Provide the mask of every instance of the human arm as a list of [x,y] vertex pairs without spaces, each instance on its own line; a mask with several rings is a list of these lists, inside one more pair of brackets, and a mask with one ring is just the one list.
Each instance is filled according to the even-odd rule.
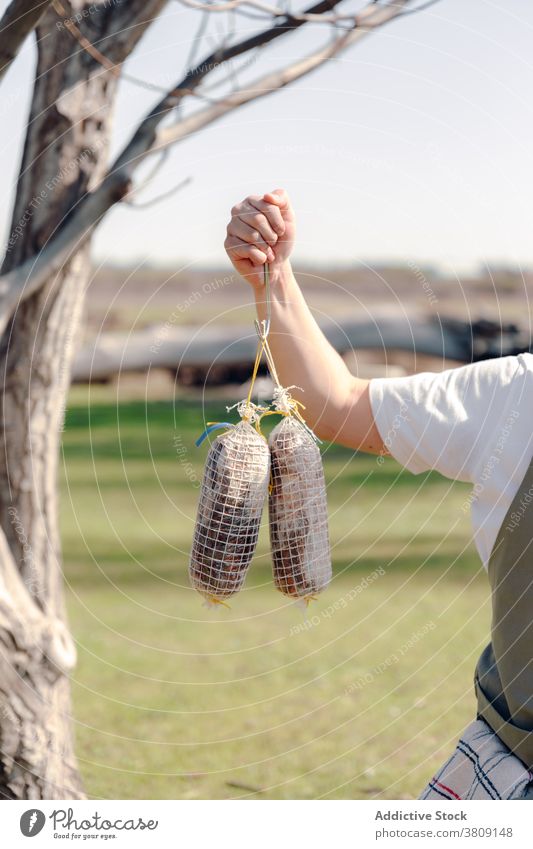
[[269,262],[271,289],[271,320],[269,341],[281,384],[301,386],[302,391],[295,389],[291,394],[305,405],[304,417],[319,437],[370,453],[387,453],[374,419],[370,402],[369,381],[353,376],[340,356],[328,342],[313,316],[292,271],[290,259],[295,233],[294,214],[287,195],[282,189],[262,196],[250,196],[233,208],[225,245],[228,255],[237,271],[252,285],[259,319],[266,318],[266,309],[263,273],[264,262]]

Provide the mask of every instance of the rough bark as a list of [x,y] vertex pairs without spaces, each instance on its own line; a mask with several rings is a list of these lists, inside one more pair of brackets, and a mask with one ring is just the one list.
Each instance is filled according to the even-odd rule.
[[[89,271],[89,233],[81,233],[77,248],[38,292],[19,304],[0,341],[0,372],[2,376],[0,470],[4,485],[0,488],[0,524],[6,541],[1,550],[3,571],[10,556],[21,581],[18,606],[8,603],[0,611],[0,798],[76,798],[83,795],[72,744],[68,674],[72,659],[72,645],[66,629],[62,587],[60,545],[57,521],[57,474],[60,433],[74,347]],[[61,23],[54,9],[48,10],[37,29],[38,57],[33,95],[3,273],[9,271],[40,252],[83,197],[98,185],[105,173],[112,110],[118,77],[113,69],[106,69],[83,49]],[[68,16],[93,9],[77,23],[84,36],[100,47],[115,66],[120,66],[166,0],[133,0],[122,6],[77,2],[63,5]]]
[[3,16],[0,20],[0,81],[8,69],[26,38],[35,27],[50,4],[51,0],[42,0],[38,3],[33,0],[13,0],[6,9]]
[[[305,23],[288,15],[261,34],[213,52],[214,60],[191,70],[143,120],[110,170],[106,172],[107,149],[118,69],[167,0],[128,0],[119,4],[103,0],[55,0],[38,25],[38,58],[33,96],[6,256],[0,274],[0,372],[1,376],[0,493],[0,798],[75,798],[84,795],[72,747],[68,674],[76,657],[66,624],[61,579],[60,544],[57,523],[57,473],[60,431],[74,347],[89,271],[89,240],[96,223],[127,190],[133,171],[143,158],[178,141],[247,102],[287,84],[310,71],[376,27],[395,17],[410,0],[397,0],[383,6],[370,2],[351,31],[338,37],[335,44],[208,107],[161,131],[160,122],[219,64],[292,31]],[[317,14],[342,0],[322,0],[309,11]],[[80,42],[65,21],[75,16]]]

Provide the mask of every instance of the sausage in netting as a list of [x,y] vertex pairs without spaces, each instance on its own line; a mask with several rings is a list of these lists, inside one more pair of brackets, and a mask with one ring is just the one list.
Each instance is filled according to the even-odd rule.
[[228,598],[239,591],[244,581],[257,544],[262,512],[268,489],[270,460],[267,443],[248,422],[241,422],[214,440],[207,457],[200,497],[189,565],[191,585],[211,602]]
[[276,587],[287,596],[305,598],[315,595],[325,589],[332,577],[325,480],[320,452],[314,440],[298,420],[288,415],[274,429],[268,438],[271,457],[271,480],[269,500],[270,535],[273,563],[273,574]]

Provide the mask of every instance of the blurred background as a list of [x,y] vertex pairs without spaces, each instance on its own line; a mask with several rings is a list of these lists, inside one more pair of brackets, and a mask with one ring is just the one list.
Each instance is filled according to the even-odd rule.
[[[222,248],[230,207],[247,194],[284,186],[292,198],[299,228],[294,270],[318,319],[354,373],[365,377],[405,375],[529,349],[533,253],[529,216],[533,9],[525,2],[442,0],[425,11],[397,20],[302,81],[230,115],[177,146],[145,194],[147,201],[188,177],[187,186],[145,209],[115,208],[100,225],[92,248],[92,269],[67,405],[61,452],[61,530],[69,615],[80,658],[73,677],[76,751],[89,795],[107,798],[415,798],[474,714],[473,668],[489,632],[490,593],[470,538],[468,488],[432,474],[411,476],[387,458],[384,463],[333,445],[322,445],[328,488],[334,581],[305,614],[272,587],[266,522],[245,588],[227,610],[206,611],[188,583],[187,561],[207,444],[193,446],[208,421],[227,420],[226,407],[245,397],[255,349],[251,292],[234,274]],[[159,86],[168,84],[173,57],[197,38],[206,49],[213,32],[196,35],[195,11],[170,3],[124,67]],[[28,112],[36,48],[28,42],[5,79],[0,102],[0,160],[4,174],[16,175]],[[155,97],[121,80],[114,123],[113,150],[118,150]],[[311,47],[315,35],[306,31],[257,60],[254,73]],[[5,178],[1,225],[9,234],[9,212],[16,181]],[[263,374],[258,397],[269,397],[269,379]]]

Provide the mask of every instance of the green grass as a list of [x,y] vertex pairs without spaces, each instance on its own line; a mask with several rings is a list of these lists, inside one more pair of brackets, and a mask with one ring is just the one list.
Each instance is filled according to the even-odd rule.
[[[187,558],[206,447],[193,447],[204,421],[228,419],[223,403],[201,406],[194,402],[106,403],[104,390],[90,409],[82,404],[80,391],[72,399],[63,440],[62,533],[71,626],[78,642],[79,662],[73,681],[77,750],[89,795],[107,798],[411,798],[417,795],[474,714],[472,670],[489,628],[488,590],[469,539],[469,519],[463,508],[468,489],[431,474],[413,477],[388,460],[384,464],[336,446],[324,446],[334,568],[333,584],[305,614],[274,590],[271,583],[266,522],[245,589],[232,602],[230,610],[207,611],[187,583]],[[378,577],[363,590],[361,582],[378,569]]]

